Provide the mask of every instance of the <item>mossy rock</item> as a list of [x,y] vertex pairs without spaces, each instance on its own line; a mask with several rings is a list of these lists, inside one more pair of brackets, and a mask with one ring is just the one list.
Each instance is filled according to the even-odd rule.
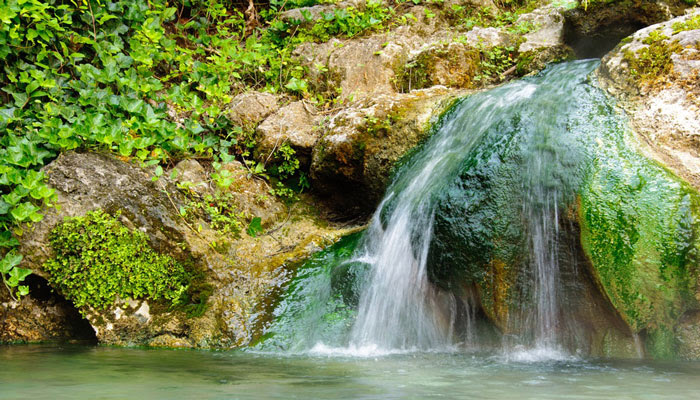
[[582,229],[581,242],[593,265],[593,271],[603,291],[628,325],[636,332],[648,335],[647,348],[653,356],[666,357],[673,355],[676,344],[671,332],[683,313],[698,306],[697,298],[698,252],[700,245],[698,234],[698,218],[700,214],[700,199],[696,191],[663,167],[634,152],[622,141],[610,146],[600,146],[595,149],[598,155],[591,164],[584,184],[580,192],[579,216]]
[[[574,332],[580,328],[590,333],[585,345],[601,354],[633,354],[633,332],[643,339],[648,355],[657,358],[676,357],[679,349],[674,330],[683,314],[698,309],[697,299],[700,199],[694,189],[658,163],[645,157],[611,102],[601,91],[589,85],[572,82],[564,90],[577,100],[577,104],[559,105],[554,95],[532,98],[527,105],[489,127],[461,163],[458,173],[435,195],[435,226],[429,256],[429,273],[431,280],[440,286],[458,293],[469,287],[478,287],[482,308],[490,319],[505,332],[520,334],[529,309],[533,308],[531,239],[533,226],[527,222],[534,216],[547,215],[559,227],[555,237],[559,264],[562,326]],[[551,115],[534,119],[529,113],[537,108],[537,102],[551,102]],[[551,198],[541,197],[550,186],[561,192]],[[534,163],[544,163],[545,169],[533,169]],[[615,346],[602,336],[615,337]],[[591,299],[600,299],[599,304],[590,305]]]

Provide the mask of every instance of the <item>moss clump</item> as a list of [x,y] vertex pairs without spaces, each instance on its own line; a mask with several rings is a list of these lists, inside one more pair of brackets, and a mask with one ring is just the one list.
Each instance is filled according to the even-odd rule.
[[652,86],[665,76],[672,72],[673,63],[671,57],[673,54],[682,52],[683,47],[676,41],[668,41],[669,38],[658,31],[654,31],[642,42],[648,46],[642,48],[635,52],[627,51],[624,55],[624,59],[629,63],[630,71],[640,82],[643,86]]
[[679,22],[674,23],[672,26],[674,34],[685,31],[694,30],[700,29],[700,15],[698,15],[685,21]]
[[149,246],[146,233],[138,231],[132,231],[122,225],[116,218],[98,210],[87,214],[82,217],[70,218],[52,230],[49,238],[51,247],[55,256],[44,264],[44,270],[50,274],[49,280],[64,296],[78,307],[88,306],[99,309],[105,309],[117,299],[136,298],[163,299],[174,305],[181,304],[186,297],[190,281],[187,271],[182,265],[170,256],[157,253]]

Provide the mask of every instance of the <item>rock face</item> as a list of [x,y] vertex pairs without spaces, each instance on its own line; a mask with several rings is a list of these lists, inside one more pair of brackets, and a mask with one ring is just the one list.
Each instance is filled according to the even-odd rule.
[[[658,159],[693,184],[696,188],[700,188],[700,111],[698,78],[700,71],[700,29],[697,24],[700,19],[700,10],[695,9],[684,16],[640,30],[627,41],[605,56],[598,72],[601,84],[611,93],[620,99],[623,107],[627,112],[636,131],[649,146],[651,156]],[[652,58],[655,66],[651,66]]]
[[350,214],[368,213],[380,200],[394,166],[405,153],[417,145],[431,133],[431,127],[443,110],[452,103],[460,92],[449,91],[442,86],[426,90],[414,91],[408,94],[380,95],[371,100],[347,108],[330,117],[324,128],[324,134],[314,149],[311,174],[315,190],[329,197],[331,202]]
[[[186,207],[191,198],[166,178],[153,182],[151,173],[136,166],[105,155],[94,154],[65,153],[46,167],[48,182],[57,191],[59,207],[47,210],[43,221],[25,229],[20,250],[25,257],[23,263],[37,275],[52,279],[41,266],[53,256],[48,241],[49,232],[65,218],[84,215],[89,211],[99,209],[111,214],[120,213],[120,222],[131,229],[137,229],[147,234],[150,246],[156,251],[193,265],[193,271],[200,271],[199,285],[203,288],[206,306],[200,316],[144,298],[134,299],[119,299],[104,311],[85,306],[79,310],[91,325],[99,342],[107,344],[182,347],[232,347],[247,343],[257,334],[265,317],[266,305],[286,276],[285,264],[301,259],[344,232],[330,227],[320,229],[306,210],[289,211],[288,216],[295,215],[295,221],[277,221],[282,205],[264,201],[256,206],[268,209],[267,225],[277,222],[269,234],[255,239],[242,233],[240,238],[220,234],[211,227],[207,219],[202,217],[186,220],[179,215],[179,207]],[[32,333],[23,332],[21,326],[13,322],[29,309],[49,315],[48,322],[43,317],[45,330],[52,330],[50,322],[69,310],[76,314],[76,310],[67,305],[58,308],[52,302],[36,307],[30,296],[19,303],[7,301],[0,308],[5,326],[3,340],[43,340],[48,336],[39,327]],[[239,187],[232,187],[234,201],[249,201],[248,196],[259,198],[267,194],[267,188],[257,186],[240,173],[235,179]],[[181,177],[194,179],[203,172],[201,166],[191,165]],[[261,209],[252,207],[247,211],[253,213]],[[243,167],[229,166],[235,171]],[[71,334],[54,333],[61,337]],[[258,190],[255,194],[245,193]]]
[[308,166],[312,150],[322,132],[316,125],[316,119],[312,112],[314,108],[303,101],[296,101],[280,109],[258,126],[256,132],[259,138],[257,149],[258,159],[263,162],[273,159],[275,151],[287,142],[295,151],[302,164]]

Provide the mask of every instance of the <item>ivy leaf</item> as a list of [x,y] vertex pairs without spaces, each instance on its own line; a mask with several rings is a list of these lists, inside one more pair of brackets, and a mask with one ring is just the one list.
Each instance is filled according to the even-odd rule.
[[32,270],[24,268],[16,267],[9,271],[9,277],[8,282],[10,286],[15,287],[21,282],[29,275],[32,273]]
[[18,254],[13,252],[9,252],[0,262],[0,273],[7,274],[21,262],[23,258],[22,254]]
[[11,210],[11,214],[14,219],[19,222],[23,222],[30,219],[34,220],[36,217],[35,215],[40,208],[28,202],[23,202]]
[[36,200],[47,199],[51,198],[55,192],[55,190],[45,185],[42,185],[30,191],[30,196]]
[[251,221],[247,229],[248,236],[255,237],[263,231],[263,229],[261,225],[261,218],[259,217],[254,217]]
[[285,88],[298,93],[306,93],[308,90],[308,84],[305,80],[292,77],[289,81],[285,86]]
[[6,248],[15,247],[19,245],[19,241],[13,236],[12,235],[10,231],[4,231],[0,233],[0,248]]

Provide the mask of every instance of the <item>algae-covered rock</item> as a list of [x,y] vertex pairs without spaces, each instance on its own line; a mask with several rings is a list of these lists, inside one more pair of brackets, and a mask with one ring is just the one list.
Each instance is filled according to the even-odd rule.
[[[553,267],[548,274],[556,273],[558,330],[561,338],[573,338],[572,348],[602,354],[626,354],[635,348],[632,332],[644,338],[648,354],[657,357],[676,355],[677,346],[673,331],[683,313],[697,308],[697,222],[700,210],[696,190],[653,161],[644,157],[609,100],[601,92],[580,80],[585,74],[574,76],[557,84],[554,71],[564,68],[561,75],[572,74],[575,67],[561,66],[544,73],[548,80],[532,78],[537,87],[522,87],[520,93],[531,91],[526,105],[512,99],[513,104],[499,109],[504,116],[483,123],[477,116],[462,123],[481,133],[468,155],[461,160],[457,174],[437,193],[434,229],[428,261],[432,281],[459,294],[466,287],[477,286],[483,311],[503,332],[527,336],[538,297],[536,266],[540,262]],[[462,101],[456,108],[489,103],[488,92]],[[556,99],[574,95],[576,105]],[[537,111],[546,108],[548,116]],[[580,62],[581,72],[588,65]]]
[[633,331],[647,335],[647,350],[656,357],[668,357],[676,354],[676,343],[671,333],[684,312],[698,307],[697,295],[698,257],[700,242],[698,235],[698,218],[700,214],[700,199],[694,189],[661,166],[618,143],[615,147],[602,144],[596,147],[597,157],[589,167],[586,179],[580,193],[580,218],[582,229],[581,242],[592,263],[594,274],[606,296]]
[[366,264],[351,261],[351,256],[361,240],[361,233],[354,233],[344,237],[332,246],[315,254],[303,263],[297,270],[294,277],[285,288],[285,295],[276,306],[274,313],[276,319],[266,326],[265,333],[256,345],[258,349],[291,351],[308,349],[319,342],[328,343],[340,343],[350,329],[354,320],[357,294],[363,282],[363,274]]

